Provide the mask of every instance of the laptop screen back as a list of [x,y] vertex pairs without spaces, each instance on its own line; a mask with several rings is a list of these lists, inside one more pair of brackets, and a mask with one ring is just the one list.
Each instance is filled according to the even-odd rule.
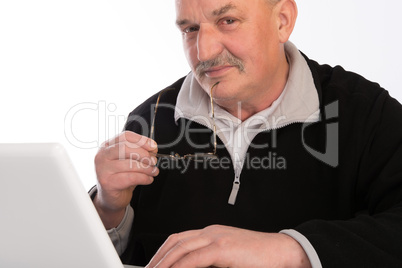
[[90,199],[78,177],[64,149],[59,144],[0,144],[0,229],[2,233],[0,239],[0,267],[91,267],[106,268],[123,266],[108,236]]

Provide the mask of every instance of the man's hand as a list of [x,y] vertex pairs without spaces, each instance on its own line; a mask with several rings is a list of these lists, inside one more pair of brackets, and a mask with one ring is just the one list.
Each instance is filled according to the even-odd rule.
[[98,192],[94,200],[95,206],[104,224],[106,229],[116,227],[121,221],[124,216],[125,210],[132,197],[132,193],[137,185],[147,185],[153,183],[153,177],[158,175],[159,170],[155,167],[157,160],[153,155],[157,152],[157,145],[153,140],[135,133],[127,131],[112,139],[104,143],[99,150],[95,158],[95,164],[98,183],[97,186]]
[[213,225],[200,230],[188,231],[171,235],[161,247],[146,268],[152,268],[156,267],[160,268],[171,267],[177,268],[208,267],[244,267],[248,268],[261,267],[311,267],[310,263],[306,254],[298,242],[289,236],[283,234],[258,232],[224,226]]

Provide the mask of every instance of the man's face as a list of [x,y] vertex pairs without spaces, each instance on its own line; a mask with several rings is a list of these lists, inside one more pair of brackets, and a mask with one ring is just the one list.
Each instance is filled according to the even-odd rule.
[[220,81],[213,94],[218,103],[230,105],[238,101],[247,102],[270,90],[275,84],[275,80],[281,65],[284,61],[283,47],[278,37],[279,17],[274,8],[268,4],[266,0],[176,0],[177,18],[177,24],[182,33],[185,53],[190,66],[198,81],[205,91],[209,92],[209,88],[216,82]]

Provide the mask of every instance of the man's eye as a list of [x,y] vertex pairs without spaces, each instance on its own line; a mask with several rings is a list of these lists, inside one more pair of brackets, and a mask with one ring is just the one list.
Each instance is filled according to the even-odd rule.
[[199,27],[195,26],[191,26],[186,28],[182,31],[185,33],[191,33],[199,30]]
[[231,24],[235,23],[235,19],[227,19],[222,22],[225,24]]
[[222,18],[219,22],[218,24],[223,25],[221,26],[232,25],[238,23],[238,20],[234,18],[228,17],[224,18]]

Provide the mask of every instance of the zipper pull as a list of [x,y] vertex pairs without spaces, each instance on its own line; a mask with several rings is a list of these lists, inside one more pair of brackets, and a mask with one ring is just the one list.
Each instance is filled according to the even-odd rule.
[[[236,201],[237,196],[240,186],[240,174],[236,174],[235,177],[233,184],[232,190],[230,195],[228,203],[231,205],[234,205]],[[235,172],[238,173],[240,172]]]

